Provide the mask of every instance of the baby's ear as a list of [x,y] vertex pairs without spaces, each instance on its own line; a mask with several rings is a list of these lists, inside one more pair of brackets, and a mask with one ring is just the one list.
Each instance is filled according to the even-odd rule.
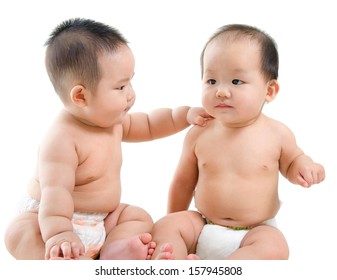
[[265,98],[266,103],[267,102],[270,102],[274,100],[279,91],[279,85],[277,80],[274,79],[268,82],[267,94]]
[[86,106],[87,106],[87,101],[86,96],[87,92],[86,88],[82,85],[76,85],[71,89],[70,94],[70,99],[73,104],[77,106],[82,108]]

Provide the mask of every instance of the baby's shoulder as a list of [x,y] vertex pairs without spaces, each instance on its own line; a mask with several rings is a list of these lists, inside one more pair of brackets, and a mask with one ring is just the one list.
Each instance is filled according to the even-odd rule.
[[[67,125],[63,125],[60,121],[56,121],[52,123],[52,124],[48,129],[42,138],[42,139],[40,143],[40,151],[46,150],[49,151],[60,149],[63,147],[73,145],[76,141],[76,139],[71,131],[71,130]],[[67,127],[67,129],[64,128]]]
[[280,121],[274,119],[269,117],[265,117],[266,123],[269,131],[275,135],[285,136],[291,134],[292,134],[292,132],[289,127]]
[[192,126],[187,133],[187,135],[190,135],[190,137],[197,137],[204,133],[207,133],[212,129],[213,125],[213,120],[208,120],[205,126],[201,126],[197,125]]
[[197,142],[202,136],[206,136],[210,134],[211,134],[214,129],[214,120],[208,120],[206,125],[204,126],[195,125],[190,128],[185,137],[185,141],[193,142]]

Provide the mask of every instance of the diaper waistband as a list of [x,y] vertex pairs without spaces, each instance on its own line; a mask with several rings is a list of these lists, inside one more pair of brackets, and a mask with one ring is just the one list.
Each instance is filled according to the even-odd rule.
[[221,226],[234,230],[238,231],[243,230],[249,230],[253,228],[255,226],[247,226],[243,227],[239,226],[234,226],[220,225],[213,222],[207,219],[207,224],[213,225],[217,225]]
[[255,227],[258,226],[262,225],[266,225],[271,226],[277,228],[277,223],[275,218],[272,218],[261,223],[255,225],[249,226],[242,226],[244,227],[238,226],[234,226],[220,225],[213,222],[206,218],[206,223],[212,225],[216,225],[228,228],[234,230],[240,231],[241,230],[250,230]]

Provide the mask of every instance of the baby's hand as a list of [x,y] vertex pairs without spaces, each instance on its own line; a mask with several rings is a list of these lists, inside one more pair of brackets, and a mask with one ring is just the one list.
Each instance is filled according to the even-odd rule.
[[45,260],[54,259],[77,259],[84,254],[84,247],[81,241],[77,235],[71,231],[67,231],[56,235],[52,237],[46,242],[45,247]]
[[323,166],[317,163],[312,163],[310,164],[299,168],[298,171],[296,178],[297,184],[301,185],[303,187],[307,188],[314,184],[318,184],[319,183],[325,179],[325,171]]
[[208,120],[210,119],[214,119],[201,107],[194,107],[190,108],[187,114],[187,120],[190,124],[195,125],[204,126],[206,125]]

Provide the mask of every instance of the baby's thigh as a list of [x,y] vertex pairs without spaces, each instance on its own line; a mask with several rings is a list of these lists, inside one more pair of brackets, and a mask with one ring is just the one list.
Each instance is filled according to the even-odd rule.
[[5,234],[5,243],[8,250],[16,259],[44,259],[44,243],[41,236],[40,228],[38,222],[38,213],[27,212],[19,215],[9,224]]
[[201,215],[200,213],[193,211],[186,211],[185,214],[185,220],[184,222],[179,224],[182,235],[185,240],[190,240],[190,245],[189,243],[190,248],[193,248],[192,252],[195,252],[197,243],[202,230],[205,225],[205,220]]
[[169,214],[158,221],[155,224],[153,232],[158,239],[160,240],[163,235],[166,242],[177,235],[183,239],[188,248],[195,248],[200,234],[202,229],[205,224],[205,221],[200,214],[194,211],[182,211]]
[[249,231],[243,239],[241,243],[241,248],[248,246],[255,249],[256,254],[260,256],[261,259],[288,259],[289,255],[289,250],[287,242],[284,236],[280,230],[274,227],[266,225],[262,225],[254,228]]
[[145,224],[149,225],[150,229],[151,227],[152,229],[153,221],[150,215],[143,209],[139,207],[131,205],[121,203],[116,209],[105,218],[105,226],[107,234],[114,228],[119,225],[130,222],[141,222]]
[[25,236],[32,234],[30,235],[36,235],[38,238],[41,235],[38,220],[38,214],[34,212],[26,212],[20,214],[12,220],[7,229],[7,233],[12,236],[16,235],[16,236],[20,235]]

